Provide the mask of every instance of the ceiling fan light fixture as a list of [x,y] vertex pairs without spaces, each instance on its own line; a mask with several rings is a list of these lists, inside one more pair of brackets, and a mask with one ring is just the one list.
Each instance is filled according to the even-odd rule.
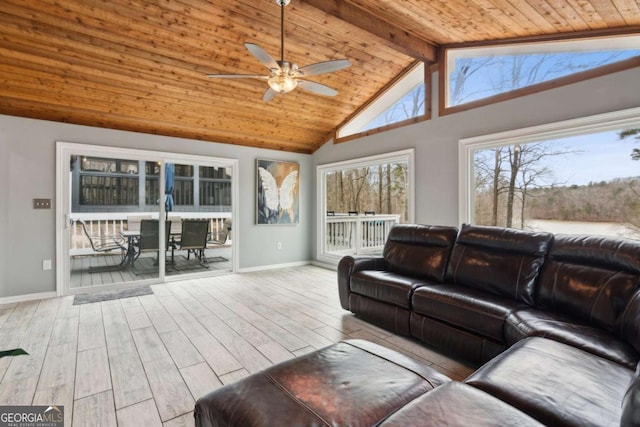
[[269,78],[268,81],[269,86],[275,91],[282,94],[289,92],[296,88],[298,83],[296,79],[287,74],[283,74],[279,75],[275,75]]

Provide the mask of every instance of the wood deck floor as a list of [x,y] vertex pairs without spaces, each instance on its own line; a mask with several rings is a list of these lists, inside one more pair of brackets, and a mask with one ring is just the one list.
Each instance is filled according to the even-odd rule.
[[[96,255],[71,257],[71,270],[70,287],[74,288],[136,281],[157,278],[158,274],[158,266],[154,264],[158,255],[151,253],[143,253],[135,262],[134,266],[115,271],[93,273],[89,271],[89,267],[102,267],[118,265],[121,260],[120,255]],[[189,260],[183,251],[176,251],[174,257],[174,265],[167,265],[166,276],[173,276],[188,273],[207,271],[232,271],[232,250],[231,246],[218,247],[206,249],[207,264],[203,265],[191,255]],[[170,252],[168,252],[166,260],[170,260]]]
[[24,348],[30,355],[0,358],[0,405],[64,405],[66,426],[130,426],[163,427],[193,426],[193,408],[196,399],[216,388],[277,363],[348,338],[368,339],[421,360],[455,379],[465,378],[474,368],[439,353],[411,339],[394,335],[358,319],[339,307],[335,272],[311,266],[236,275],[232,274],[152,286],[155,294],[138,297],[73,306],[73,296],[0,306],[0,349]]

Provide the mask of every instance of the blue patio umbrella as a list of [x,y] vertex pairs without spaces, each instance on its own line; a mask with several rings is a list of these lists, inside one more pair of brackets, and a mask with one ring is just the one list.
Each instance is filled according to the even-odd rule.
[[175,165],[172,163],[165,163],[165,209],[167,219],[168,217],[168,212],[173,211],[174,201],[173,196],[175,176]]

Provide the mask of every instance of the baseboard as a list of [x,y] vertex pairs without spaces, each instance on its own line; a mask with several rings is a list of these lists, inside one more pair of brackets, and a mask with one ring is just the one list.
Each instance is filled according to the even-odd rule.
[[323,268],[334,271],[337,271],[337,265],[335,264],[325,262],[317,260],[313,260],[315,261],[311,261],[311,264],[318,267]]
[[311,264],[311,261],[301,261],[299,262],[286,263],[280,264],[276,264],[261,266],[254,267],[240,268],[236,271],[239,273],[245,273],[261,271],[266,270],[278,269],[295,267],[309,265]]
[[0,298],[0,305],[6,304],[10,304],[22,302],[35,300],[52,298],[57,297],[56,291],[51,291],[53,292],[48,292],[29,294],[6,297]]

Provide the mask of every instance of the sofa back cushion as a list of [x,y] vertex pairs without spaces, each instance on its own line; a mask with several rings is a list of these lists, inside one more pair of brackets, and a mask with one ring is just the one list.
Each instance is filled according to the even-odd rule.
[[623,334],[623,313],[640,285],[640,243],[629,240],[596,236],[556,235],[549,251],[548,258],[540,274],[536,305],[543,309],[568,316],[584,323],[602,328],[619,335]]
[[391,230],[384,248],[383,254],[388,271],[421,279],[442,283],[451,251],[458,232],[457,228],[444,226],[432,226],[409,224],[397,224]]
[[549,245],[553,238],[553,234],[542,232],[538,233],[498,227],[474,226],[463,224],[452,253],[447,272],[447,282],[471,287],[533,305],[535,290],[535,280],[544,261]]

